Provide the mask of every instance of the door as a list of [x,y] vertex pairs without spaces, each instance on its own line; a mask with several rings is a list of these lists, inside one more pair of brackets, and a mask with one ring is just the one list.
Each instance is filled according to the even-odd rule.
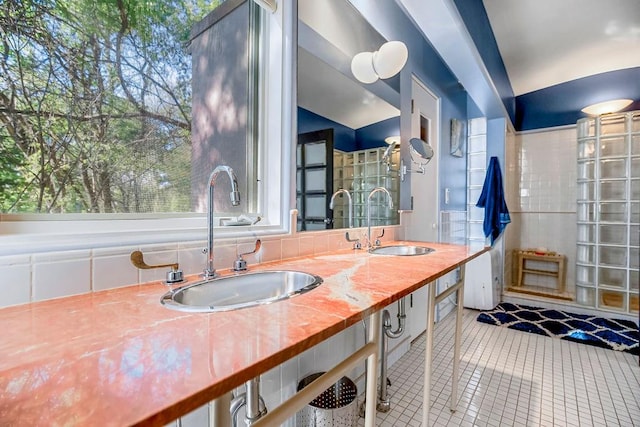
[[[425,174],[413,173],[411,177],[411,188],[413,211],[407,233],[407,239],[428,242],[439,242],[438,225],[439,200],[438,181],[440,103],[438,98],[423,84],[414,76],[412,80],[412,102],[411,137],[417,137],[429,143],[434,151],[433,157],[425,167]],[[408,310],[408,330],[411,335],[412,340],[418,337],[426,328],[425,318],[426,314],[427,288],[423,287],[410,295],[407,302]],[[410,169],[416,169],[417,165],[411,164]]]
[[[411,137],[418,137],[429,143],[434,150],[434,156],[425,167],[425,174],[412,173],[411,182],[411,191],[413,202],[413,213],[408,238],[419,241],[438,242],[438,213],[439,209],[438,190],[439,131],[439,99],[432,94],[421,82],[414,77],[412,81],[412,100]],[[409,166],[414,169],[416,165]]]
[[333,184],[333,129],[322,130],[299,134],[298,139],[296,161],[297,166],[296,183],[296,192],[298,215],[297,231],[308,230],[318,230],[332,228],[333,219],[333,213],[329,206]]

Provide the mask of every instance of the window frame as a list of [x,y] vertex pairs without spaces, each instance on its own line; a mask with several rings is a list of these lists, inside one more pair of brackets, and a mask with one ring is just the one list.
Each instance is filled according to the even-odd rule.
[[[228,239],[290,233],[292,223],[290,210],[293,205],[292,159],[291,150],[293,146],[295,79],[294,21],[296,2],[280,1],[275,12],[262,11],[261,28],[265,40],[259,52],[263,75],[259,98],[257,125],[258,132],[257,191],[258,211],[263,214],[263,219],[257,225],[246,227],[216,227],[215,233],[216,239]],[[186,243],[206,240],[206,213],[130,214],[45,214],[0,214],[0,256],[60,251],[170,243]]]

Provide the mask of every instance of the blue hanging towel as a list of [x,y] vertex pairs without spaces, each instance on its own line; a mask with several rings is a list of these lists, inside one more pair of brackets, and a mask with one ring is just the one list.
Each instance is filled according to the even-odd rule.
[[495,241],[510,222],[511,222],[509,212],[504,197],[504,193],[502,181],[502,176],[498,158],[493,156],[490,161],[483,186],[482,192],[476,206],[485,209],[484,214],[483,229],[485,237],[491,236],[491,246]]

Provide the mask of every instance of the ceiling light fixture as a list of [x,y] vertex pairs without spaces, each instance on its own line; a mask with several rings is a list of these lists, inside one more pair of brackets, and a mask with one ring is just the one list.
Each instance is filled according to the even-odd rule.
[[622,110],[631,104],[634,101],[630,99],[614,99],[616,100],[611,100],[594,104],[584,107],[581,111],[587,114],[595,116],[605,114],[614,113]]
[[390,41],[385,43],[375,52],[360,52],[353,57],[351,64],[351,69],[354,76],[361,82],[367,84],[373,83],[379,79],[386,79],[392,77],[401,71],[405,64],[408,58],[408,50],[405,44],[400,41]]
[[385,143],[389,144],[400,143],[401,139],[402,138],[398,135],[393,135],[395,136],[389,136],[384,139]]

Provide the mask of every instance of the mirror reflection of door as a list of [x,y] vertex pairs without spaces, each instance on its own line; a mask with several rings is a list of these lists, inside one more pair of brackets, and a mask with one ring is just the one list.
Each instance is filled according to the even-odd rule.
[[329,207],[333,183],[333,156],[334,134],[333,129],[325,129],[317,131],[299,134],[298,139],[296,161],[297,168],[296,175],[296,192],[298,215],[297,231],[310,230],[319,230],[333,228],[333,214]]

